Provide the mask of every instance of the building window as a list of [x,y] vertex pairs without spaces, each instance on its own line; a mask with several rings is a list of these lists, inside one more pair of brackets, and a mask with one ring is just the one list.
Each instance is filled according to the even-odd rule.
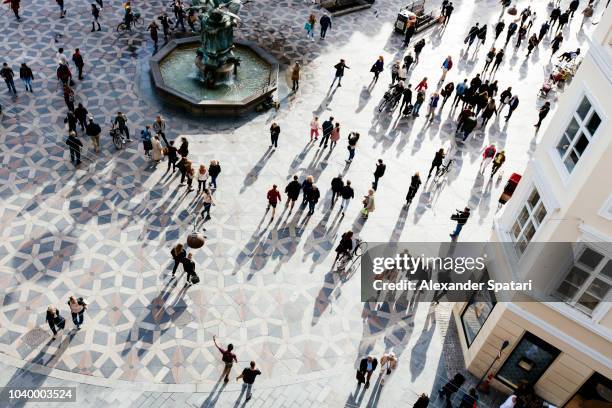
[[522,255],[547,213],[546,209],[541,199],[539,192],[534,188],[525,203],[511,229],[511,233],[515,248],[519,256]]
[[461,321],[468,348],[471,346],[481,329],[490,315],[496,303],[494,295],[489,291],[476,291],[471,297],[461,315]]
[[604,255],[589,247],[585,247],[577,258],[564,279],[556,290],[555,294],[567,303],[586,314],[590,315],[599,304],[606,299],[612,286],[612,259]]
[[591,141],[602,121],[600,116],[595,110],[588,98],[585,96],[574,113],[571,120],[557,146],[557,150],[561,159],[567,170],[571,173]]
[[558,349],[532,334],[527,331],[508,357],[501,368],[497,373],[496,378],[511,388],[516,389],[522,383],[535,384],[546,371],[560,353]]

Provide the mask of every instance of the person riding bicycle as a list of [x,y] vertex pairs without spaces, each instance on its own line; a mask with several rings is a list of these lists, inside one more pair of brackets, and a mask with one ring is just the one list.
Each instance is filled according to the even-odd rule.
[[116,126],[118,128],[120,133],[126,136],[127,142],[131,141],[129,133],[129,130],[127,126],[127,122],[128,120],[124,113],[120,111],[118,111],[116,116],[113,122],[113,130]]
[[348,257],[350,253],[353,248],[353,232],[349,230],[342,235],[340,242],[336,249],[336,257],[334,261],[334,265],[342,257]]
[[133,14],[130,2],[129,1],[124,4],[124,22],[126,26],[126,29],[131,31],[131,24],[134,20],[134,14]]
[[397,83],[390,85],[389,90],[385,94],[384,98],[390,103],[393,109],[397,103],[400,99],[405,89],[405,85],[403,80],[399,80]]

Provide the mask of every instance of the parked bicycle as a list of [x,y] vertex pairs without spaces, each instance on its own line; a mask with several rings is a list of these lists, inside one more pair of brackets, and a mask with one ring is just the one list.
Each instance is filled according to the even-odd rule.
[[128,142],[128,139],[123,134],[118,127],[114,125],[113,121],[111,121],[111,128],[109,132],[110,135],[112,139],[113,143],[117,150],[121,150]]

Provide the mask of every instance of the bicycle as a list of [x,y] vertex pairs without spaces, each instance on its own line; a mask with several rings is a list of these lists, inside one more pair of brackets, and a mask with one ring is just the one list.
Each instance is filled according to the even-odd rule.
[[452,168],[453,163],[455,159],[450,159],[447,163],[446,165],[442,165],[436,172],[435,176],[434,177],[434,183],[438,184],[442,182],[443,178],[449,173]]
[[336,264],[336,272],[344,272],[348,270],[348,272],[352,272],[357,268],[353,268],[359,260],[366,251],[368,247],[367,243],[360,240],[356,238],[356,244],[353,250],[346,253],[341,256],[338,260]]
[[111,136],[113,143],[117,150],[121,150],[127,143],[128,141],[122,133],[119,128],[115,126],[113,122],[111,120],[111,128],[109,132],[110,136]]
[[[131,24],[133,26],[143,26],[144,22],[144,19],[142,19],[140,13],[136,12],[134,13],[133,14],[133,18]],[[126,23],[124,19],[123,21],[118,24],[116,30],[118,32],[125,31],[129,31]]]
[[401,98],[402,93],[396,90],[390,90],[386,91],[380,104],[379,103],[378,112],[382,112],[388,104],[388,109],[391,110],[395,109]]

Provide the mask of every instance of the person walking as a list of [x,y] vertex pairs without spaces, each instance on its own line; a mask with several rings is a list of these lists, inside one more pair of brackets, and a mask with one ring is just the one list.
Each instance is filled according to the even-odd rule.
[[414,105],[412,111],[413,116],[418,117],[420,116],[419,111],[422,105],[425,100],[425,93],[422,89],[417,92],[416,100]]
[[170,146],[169,145],[169,144],[166,137],[166,121],[159,115],[157,115],[155,120],[152,125],[153,131],[155,134],[160,136],[163,140],[166,147]]
[[516,48],[520,47],[520,45],[525,37],[527,33],[527,28],[523,25],[521,25],[518,31],[517,40],[515,47]]
[[32,80],[34,79],[32,71],[27,65],[26,63],[22,63],[20,67],[20,78],[22,81],[24,85],[26,91],[33,92],[32,85]]
[[316,205],[317,204],[320,197],[320,191],[319,191],[317,186],[316,185],[312,185],[312,187],[307,197],[308,201],[309,208],[309,212],[307,213],[309,216],[314,214],[314,210]]
[[493,66],[491,70],[492,73],[495,73],[498,69],[502,62],[504,58],[504,55],[505,53],[503,49],[500,49],[497,53],[495,57],[495,60]]
[[477,34],[477,39],[478,39],[476,47],[476,49],[477,51],[482,43],[483,45],[486,41],[487,31],[487,26],[485,23],[479,30]]
[[193,185],[193,180],[195,176],[195,171],[193,167],[193,163],[189,160],[187,160],[185,164],[186,171],[185,171],[187,183],[187,190],[186,194],[187,194],[195,189],[191,186]]
[[432,172],[434,168],[436,169],[436,173],[434,174],[438,174],[440,166],[441,166],[445,157],[445,152],[443,148],[440,148],[435,154],[434,158],[432,161],[430,169],[428,175],[427,179],[428,181],[431,176]]
[[539,110],[538,116],[539,118],[538,122],[534,125],[535,127],[539,129],[543,120],[548,114],[550,110],[550,102],[546,101],[544,104]]
[[453,11],[454,11],[454,7],[452,2],[449,2],[444,8],[443,17],[444,15],[444,20],[443,25],[445,26],[447,25],[449,21]]
[[541,42],[544,37],[548,32],[550,28],[550,25],[548,21],[545,21],[540,28],[538,35],[538,43]]
[[173,247],[170,253],[174,263],[171,275],[171,279],[174,279],[179,264],[183,264],[187,254],[184,248],[183,244],[179,243]]
[[382,159],[378,159],[373,176],[374,174],[374,180],[372,184],[372,188],[377,191],[378,183],[379,179],[383,177],[385,173],[386,169],[386,165],[384,164]]
[[352,187],[351,186],[351,181],[347,180],[342,189],[340,193],[340,195],[342,198],[342,202],[340,207],[341,215],[344,216],[345,212],[348,207],[350,200],[354,198],[354,191]]
[[555,35],[555,36],[551,42],[551,50],[552,48],[551,58],[559,49],[564,39],[563,36],[564,35],[560,32]]
[[551,12],[549,20],[550,22],[550,28],[552,29],[558,21],[559,18],[561,14],[561,10],[559,6],[557,5]]
[[337,79],[338,81],[338,87],[341,87],[341,81],[344,74],[345,69],[351,69],[345,63],[345,59],[340,59],[340,62],[335,65],[334,64],[335,71],[336,70],[334,79],[331,85],[330,84],[330,89],[335,83]]
[[208,178],[208,172],[205,165],[201,164],[198,169],[197,175],[198,187],[196,194],[198,194],[206,189],[206,182]]
[[386,377],[390,375],[397,369],[398,361],[395,353],[391,351],[392,352],[385,352],[382,356],[380,362],[380,378],[381,378],[380,382],[381,386],[385,384]]
[[66,11],[64,5],[64,0],[56,0],[56,2],[58,5],[60,9],[60,18],[65,18]]
[[170,36],[171,26],[173,24],[165,12],[160,16],[158,18],[162,26],[164,38],[164,42],[167,43]]
[[172,141],[171,141],[169,146],[167,148],[168,164],[167,171],[165,172],[169,172],[172,167],[172,172],[173,174],[176,169],[178,160],[178,154],[177,149],[174,144],[176,142]]
[[408,70],[409,72],[410,68],[414,62],[414,58],[411,52],[409,52],[403,57],[404,65],[407,72]]
[[199,278],[195,271],[196,264],[193,260],[193,254],[190,252],[186,257],[182,259],[182,264],[185,272],[186,276],[185,288],[199,282]]
[[313,140],[313,136],[315,141],[318,140],[319,134],[319,130],[321,127],[319,123],[318,116],[316,116],[311,120],[310,125],[310,142],[314,141]]
[[277,188],[277,184],[274,184],[271,189],[267,192],[267,196],[268,204],[266,210],[266,214],[272,207],[272,215],[270,221],[271,223],[274,219],[276,207],[278,202],[282,201],[280,193]]
[[510,86],[500,94],[500,105],[498,109],[498,114],[500,114],[505,106],[505,105],[509,104],[510,100],[512,97],[512,87]]
[[330,117],[328,120],[323,122],[322,126],[322,130],[323,134],[322,139],[319,145],[319,148],[324,147],[322,148],[327,148],[328,142],[332,132],[334,128],[334,117]]
[[471,27],[464,41],[464,44],[468,44],[467,51],[470,47],[473,43],[477,36],[480,29],[479,23],[477,22],[476,24]]
[[342,174],[339,174],[339,175],[331,180],[331,188],[332,192],[331,203],[331,208],[335,204],[336,200],[341,194],[344,187],[344,182],[342,178]]
[[373,80],[375,82],[377,82],[379,75],[384,69],[384,60],[383,56],[379,56],[375,63],[372,66],[370,70],[374,75]]
[[450,235],[451,239],[456,240],[467,221],[470,215],[470,207],[465,207],[463,211],[459,210],[456,210],[456,213],[450,218],[457,222],[456,228]]
[[68,110],[66,117],[64,119],[64,123],[67,123],[68,127],[68,132],[76,132],[77,130],[77,125],[78,121],[73,111]]
[[327,14],[323,14],[319,21],[321,27],[320,32],[320,39],[325,39],[326,34],[328,30],[332,28],[332,23],[331,19]]
[[442,75],[439,81],[439,82],[443,82],[445,79],[448,72],[452,69],[453,65],[452,57],[450,55],[443,61],[442,68]]
[[306,205],[308,201],[308,197],[312,189],[314,184],[314,180],[313,176],[309,175],[304,180],[301,185],[302,193],[303,200],[301,205],[304,206]]
[[143,145],[144,153],[146,157],[150,157],[152,148],[152,136],[150,130],[150,125],[146,125],[145,127],[146,128],[141,131],[141,138]]
[[101,31],[101,27],[99,23],[100,11],[98,7],[94,4],[92,2],[91,6],[92,24],[91,32],[95,32],[96,30],[96,25],[98,26],[97,31]]
[[359,385],[365,382],[365,389],[369,388],[371,378],[372,374],[376,369],[378,364],[378,360],[370,355],[365,358],[363,358],[360,362],[359,368],[357,372],[357,380]]
[[[20,1],[21,0],[9,0],[10,4],[10,6],[18,22],[19,20],[20,22],[21,18],[19,15]],[[6,2],[7,1],[3,2],[6,3]]]
[[78,166],[81,162],[81,147],[83,147],[83,143],[79,140],[75,131],[70,131],[66,143],[68,146],[70,154],[70,159],[74,166]]
[[496,52],[496,48],[492,47],[487,53],[486,55],[485,64],[482,71],[481,71],[483,74],[486,73],[490,65],[493,61],[495,57]]
[[426,39],[422,38],[414,45],[415,63],[416,64],[418,64],[419,60],[420,53],[421,53],[425,45],[425,40]]
[[294,174],[293,181],[289,182],[285,188],[285,192],[287,196],[285,207],[289,207],[289,216],[293,209],[295,203],[299,196],[300,192],[302,188],[298,180],[298,176]]
[[299,89],[300,71],[300,67],[301,69],[299,62],[296,61],[291,71],[292,89],[293,92],[295,92]]
[[447,83],[441,91],[440,93],[443,98],[442,104],[440,109],[440,113],[441,112],[445,105],[447,101],[451,96],[455,88],[454,84],[452,81]]
[[487,167],[492,161],[495,156],[496,152],[496,148],[494,144],[490,144],[490,145],[484,148],[482,154],[482,159],[479,170],[480,174],[484,174],[484,172]]
[[53,334],[52,339],[55,339],[59,330],[63,330],[65,327],[65,320],[60,314],[58,310],[53,306],[49,304],[46,314],[46,319],[45,319],[49,326]]
[[220,173],[221,173],[221,169],[220,162],[217,160],[211,160],[209,166],[208,170],[211,180],[209,185],[212,190],[213,187],[216,191],[217,187],[217,179]]
[[429,105],[429,109],[426,118],[429,118],[429,122],[433,122],[435,114],[435,111],[437,107],[439,100],[440,96],[438,92],[434,92],[430,97]]
[[72,56],[72,60],[75,65],[77,69],[78,74],[78,78],[79,80],[83,80],[83,75],[84,61],[81,53],[80,52],[79,48],[76,48],[75,51]]
[[518,27],[517,23],[513,21],[508,25],[506,37],[505,46],[509,43],[511,38],[515,33],[517,31]]
[[579,0],[572,0],[569,5],[568,11],[569,13],[570,18],[573,19],[576,12],[579,6]]
[[422,184],[419,172],[417,172],[411,177],[411,181],[408,192],[406,196],[406,203],[407,205],[411,204],[411,203],[417,192],[421,184]]
[[278,147],[278,140],[280,133],[281,130],[279,125],[275,122],[274,121],[271,125],[270,129],[271,143],[270,148],[275,149]]
[[154,53],[156,53],[158,49],[158,42],[159,38],[158,33],[159,27],[155,21],[153,21],[148,25],[147,29],[150,33],[150,37],[153,42],[154,46]]
[[506,123],[507,122],[516,108],[518,107],[519,103],[519,99],[517,95],[513,95],[509,101],[508,106],[509,104],[509,110],[508,114],[505,118]]
[[90,137],[92,141],[93,146],[96,153],[100,153],[100,142],[101,128],[94,120],[93,116],[88,116],[88,121],[85,129],[86,135]]
[[63,88],[63,92],[64,100],[69,111],[74,111],[75,107],[74,108],[75,96],[74,92],[70,86],[64,84]]
[[203,192],[203,208],[201,214],[202,217],[204,221],[207,221],[211,219],[210,213],[211,207],[211,206],[215,205],[211,192],[208,188],[204,188],[202,194]]
[[400,111],[402,115],[406,115],[410,113],[411,113],[413,107],[412,104],[412,86],[409,82],[402,92],[402,101],[400,107]]
[[[261,374],[260,370],[255,368],[256,366],[255,362],[251,360],[249,368],[245,368],[242,372],[236,379],[237,381],[242,378],[243,382],[243,388],[241,394],[246,391],[246,395],[245,402],[250,400],[252,397],[252,388],[255,380],[257,376]],[[320,38],[324,38],[323,36]]]
[[582,29],[582,28],[585,23],[585,22],[590,21],[594,13],[594,9],[592,0],[589,3],[581,13],[583,16],[583,18],[580,25],[580,29]]
[[535,47],[537,47],[538,43],[539,42],[536,34],[534,32],[530,38],[529,37],[528,44],[528,48],[527,46],[528,51],[526,55],[526,57],[530,57],[529,56]]
[[501,166],[502,166],[506,159],[504,150],[497,152],[494,157],[492,163],[492,169],[490,177],[491,178],[495,175]]
[[569,22],[569,10],[568,10],[564,12],[559,16],[559,22],[557,26],[556,32],[562,31],[564,26]]
[[74,111],[74,114],[80,125],[82,130],[84,131],[86,126],[87,117],[89,112],[88,111],[82,104],[83,103],[78,103],[78,104]]
[[416,29],[416,24],[414,21],[408,20],[406,24],[405,35],[403,43],[403,47],[407,47],[409,44],[411,39],[415,33]]
[[70,309],[73,322],[77,330],[80,329],[84,319],[84,313],[87,308],[87,303],[82,297],[76,298],[74,296],[70,296],[67,303]]
[[503,31],[505,27],[505,23],[504,20],[501,20],[496,24],[495,29],[495,40],[497,40],[499,36]]
[[465,78],[463,82],[459,83],[456,87],[455,92],[455,96],[452,107],[455,108],[463,98],[468,88],[467,82],[467,78]]
[[494,114],[498,115],[497,114],[497,110],[496,106],[495,101],[493,98],[489,98],[488,102],[482,110],[482,115],[481,113],[482,121],[482,129],[484,129],[489,121],[493,115]]
[[334,149],[338,142],[340,138],[340,124],[337,122],[330,135],[330,151]]
[[391,69],[391,85],[394,85],[397,80],[399,79],[400,61],[396,61],[392,64]]
[[358,141],[360,137],[359,133],[355,132],[351,132],[348,136],[348,143],[347,147],[349,154],[348,158],[345,162],[350,164],[354,158],[356,151],[356,146]]
[[304,26],[305,31],[306,29],[307,37],[312,41],[314,41],[314,28],[316,21],[314,14],[310,14],[307,21]]
[[375,190],[371,189],[369,189],[367,195],[363,197],[362,203],[364,207],[363,206],[362,213],[362,218],[366,219],[370,216],[368,215],[375,210]]
[[17,91],[14,82],[14,71],[10,68],[6,62],[5,62],[0,70],[0,76],[2,76],[8,88],[9,92],[9,93],[13,93],[16,97]]

